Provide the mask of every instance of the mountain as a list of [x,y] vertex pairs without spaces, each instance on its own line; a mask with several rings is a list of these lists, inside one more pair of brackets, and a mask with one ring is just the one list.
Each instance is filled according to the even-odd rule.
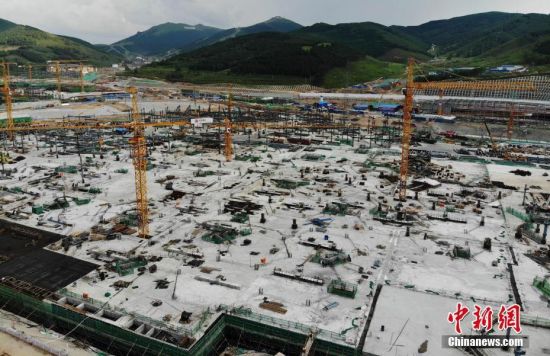
[[6,20],[2,19],[0,19],[0,31],[4,31],[16,26],[17,26],[16,24]]
[[[145,67],[133,74],[169,79],[175,81],[190,81],[200,83],[214,82],[285,83],[308,83],[332,87],[345,86],[382,77],[402,77],[407,57],[411,56],[423,62],[425,68],[443,69],[455,66],[474,66],[483,68],[507,63],[529,65],[533,71],[550,71],[550,15],[540,14],[516,14],[489,12],[430,22],[417,26],[386,26],[370,22],[331,25],[321,23],[284,33],[264,32],[239,36],[223,40],[223,31],[215,35],[217,42]],[[436,45],[438,60],[433,62],[430,52],[432,45]]]
[[193,26],[185,24],[166,23],[156,26],[110,45],[100,45],[102,49],[113,53],[117,53],[129,57],[139,56],[158,57],[164,57],[182,52],[188,52],[200,48],[228,39],[245,35],[264,32],[289,32],[301,28],[301,25],[287,19],[280,17],[275,17],[266,21],[247,27],[240,28],[222,29],[200,25]]
[[184,80],[187,71],[231,72],[232,74],[245,75],[280,76],[288,78],[301,78],[302,82],[317,82],[322,79],[322,75],[332,68],[345,65],[350,60],[360,59],[361,53],[349,47],[336,43],[321,42],[297,34],[266,32],[233,38],[189,53],[185,53],[171,58],[165,62],[161,62],[159,66],[168,66],[176,69],[169,79],[176,80]]
[[24,64],[27,63],[44,63],[49,60],[56,59],[86,59],[90,64],[99,65],[109,65],[120,61],[120,57],[106,53],[98,49],[94,45],[79,39],[51,34],[29,26],[20,25],[4,20],[0,19],[0,60],[5,60]]
[[420,39],[427,43],[438,45],[443,52],[447,52],[455,49],[460,48],[466,44],[476,40],[489,29],[501,26],[511,20],[522,16],[521,14],[517,14],[494,12],[484,13],[457,17],[449,19],[433,21],[417,26],[410,26],[406,27],[398,26],[391,26],[395,29],[408,34],[413,37]]
[[139,32],[132,36],[112,44],[106,47],[109,52],[113,52],[128,56],[136,55],[147,56],[163,56],[172,52],[176,52],[196,42],[210,37],[218,33],[224,31],[217,28],[200,25],[193,26],[180,23],[165,23],[151,28],[143,32]]
[[198,82],[238,80],[244,76],[247,80],[266,81],[270,83],[285,83],[289,81],[299,83],[323,84],[326,75],[335,69],[350,66],[368,77],[379,74],[386,75],[401,74],[403,67],[393,66],[390,71],[384,61],[389,60],[403,62],[409,54],[426,59],[425,51],[429,48],[427,44],[395,29],[368,22],[350,24],[330,25],[321,23],[284,33],[278,32],[262,32],[230,38],[190,52],[177,55],[166,60],[152,64],[140,70],[137,74],[158,76],[175,81],[194,81]]
[[339,43],[354,49],[362,54],[385,60],[401,62],[405,60],[408,56],[413,54],[424,57],[424,53],[428,50],[429,46],[423,41],[397,29],[370,22],[354,23],[331,25],[323,23],[319,23],[294,32],[296,35],[304,35],[310,38],[314,38],[320,41],[329,41],[333,43]]
[[274,32],[285,33],[297,30],[303,27],[301,25],[290,20],[280,17],[274,17],[268,20],[251,26],[239,28],[233,28],[219,32],[205,39],[197,41],[186,48],[181,49],[186,52],[203,47],[232,38],[253,34],[267,32]]
[[483,13],[453,18],[446,20],[432,21],[419,26],[403,27],[393,27],[398,30],[428,43],[437,45],[440,53],[447,56],[468,58],[493,64],[508,61],[524,64],[533,64],[537,65],[550,64],[549,52],[550,44],[550,15],[540,14],[522,14],[495,12]]

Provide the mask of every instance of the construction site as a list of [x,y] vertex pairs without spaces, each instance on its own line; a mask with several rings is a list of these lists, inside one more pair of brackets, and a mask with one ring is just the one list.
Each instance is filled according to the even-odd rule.
[[[428,82],[415,75],[416,62],[411,59],[401,84],[389,90],[363,89],[328,92],[316,87],[249,87],[233,85],[188,85],[116,76],[76,61],[52,61],[37,69],[2,63],[2,104],[0,118],[0,304],[5,325],[0,325],[0,335],[24,341],[45,354],[68,355],[488,355],[550,355],[550,252],[548,230],[550,223],[550,77],[525,75],[502,80]],[[442,348],[441,336],[454,334],[454,325],[447,319],[459,302],[469,308],[517,304],[521,309],[522,334],[528,338],[528,348]],[[461,324],[465,335],[484,335],[488,330],[475,330],[467,317]],[[506,337],[517,333],[509,329],[493,331]]]

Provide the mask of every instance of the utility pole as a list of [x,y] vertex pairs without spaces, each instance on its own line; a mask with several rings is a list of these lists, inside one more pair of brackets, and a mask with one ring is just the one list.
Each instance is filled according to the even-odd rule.
[[12,131],[14,127],[13,113],[12,108],[12,96],[10,86],[10,78],[9,65],[12,63],[2,62],[3,76],[3,92],[6,110],[6,126],[8,130],[8,136],[11,141],[15,144],[14,139],[14,132]]
[[79,139],[79,135],[80,134],[76,133],[76,142],[77,150],[79,158],[80,164],[80,170],[82,182],[83,184],[85,183],[84,174],[84,169],[83,164],[82,157],[80,149]]
[[81,93],[84,93],[84,71],[83,64],[84,63],[80,62],[80,69],[79,67],[80,75],[80,83]]
[[177,285],[178,277],[181,273],[181,269],[177,269],[175,281],[172,296],[172,300],[178,299],[177,298],[176,293],[176,289]]
[[232,109],[232,101],[231,86],[230,91],[228,95],[228,116],[224,119],[225,129],[225,157],[227,162],[230,162],[232,160],[233,152],[233,148],[232,125],[231,119]]
[[56,61],[55,63],[55,67],[57,86],[57,91],[60,98],[61,96],[61,70],[60,61]]

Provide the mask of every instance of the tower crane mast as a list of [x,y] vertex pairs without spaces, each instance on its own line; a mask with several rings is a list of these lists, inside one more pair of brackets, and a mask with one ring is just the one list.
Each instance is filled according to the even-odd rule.
[[232,125],[231,121],[232,107],[232,95],[230,90],[228,97],[228,114],[224,121],[224,127],[225,131],[224,136],[224,154],[227,162],[231,162],[233,155],[233,148]]
[[[54,64],[57,87],[57,92],[61,94],[61,70],[62,72],[61,63],[72,64],[79,64],[79,77],[81,92],[84,92],[84,64],[82,63],[86,61],[78,60],[54,60],[50,62]],[[30,78],[32,74],[29,74]]]
[[407,182],[409,170],[409,160],[412,119],[412,113],[414,102],[414,90],[435,90],[439,92],[440,101],[444,91],[449,90],[460,90],[489,91],[535,91],[536,88],[532,82],[526,81],[466,81],[444,82],[414,82],[414,68],[415,62],[413,58],[409,58],[407,66],[407,81],[405,93],[405,102],[403,110],[403,116],[402,143],[401,141],[402,152],[400,166],[400,173],[398,186],[399,192],[399,200],[405,201],[407,196]]
[[13,127],[14,127],[13,113],[12,102],[12,96],[10,86],[10,78],[9,65],[12,63],[2,62],[3,81],[3,85],[2,90],[4,98],[6,110],[6,127],[8,130],[8,137],[10,141],[14,141]]
[[407,81],[405,95],[405,103],[403,111],[403,127],[401,147],[402,148],[399,181],[399,199],[403,202],[406,198],[406,193],[407,183],[409,164],[410,142],[411,141],[413,100],[414,84],[414,59],[410,58],[409,57],[407,69]]
[[143,119],[139,111],[137,97],[137,89],[133,87],[128,89],[132,100],[132,110],[131,115],[134,125],[134,136],[130,141],[132,148],[132,157],[135,175],[135,186],[136,202],[138,217],[139,236],[142,238],[149,238],[149,216],[148,203],[147,180],[147,142],[144,134]]
[[511,105],[510,110],[509,116],[507,124],[507,138],[508,140],[512,140],[513,130],[515,122],[515,115],[516,117],[515,109],[513,105]]
[[144,122],[142,115],[139,113],[137,99],[137,88],[129,88],[128,91],[132,96],[131,122],[108,122],[84,120],[76,120],[72,121],[62,120],[56,121],[50,120],[32,124],[0,128],[0,133],[5,132],[12,135],[18,132],[51,131],[52,130],[98,130],[120,128],[127,128],[133,131],[134,135],[130,140],[134,170],[135,170],[135,184],[136,204],[138,216],[138,224],[139,236],[143,238],[149,238],[149,216],[147,182],[147,150],[145,132],[145,127],[161,127],[184,126],[190,125],[189,121],[151,122]]

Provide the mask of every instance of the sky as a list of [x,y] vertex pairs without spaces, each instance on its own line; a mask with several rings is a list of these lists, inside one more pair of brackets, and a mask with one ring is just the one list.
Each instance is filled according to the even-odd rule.
[[200,24],[223,28],[248,26],[275,16],[282,16],[304,25],[309,25],[319,22],[334,24],[338,23],[371,21],[387,25],[416,25],[432,20],[442,19],[480,12],[495,11],[528,13],[533,12],[550,14],[550,0],[46,0],[2,0],[0,18],[21,24],[29,25],[53,33],[77,37],[93,43],[112,43],[158,24],[166,22],[186,23],[191,25]]

